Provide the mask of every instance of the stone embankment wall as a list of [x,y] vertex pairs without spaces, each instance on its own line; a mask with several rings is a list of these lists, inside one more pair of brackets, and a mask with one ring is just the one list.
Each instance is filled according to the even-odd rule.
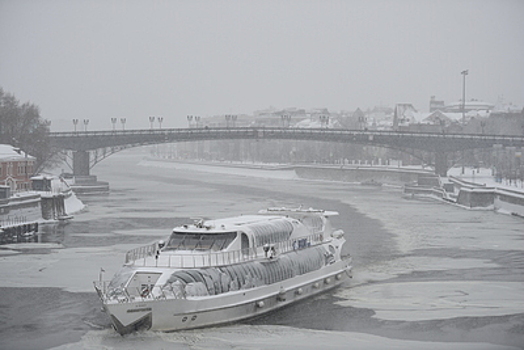
[[66,204],[66,200],[72,196],[73,196],[73,190],[69,189],[60,193],[56,193],[49,195],[42,195],[42,218],[45,220],[62,220],[67,219],[72,217],[67,211]]
[[8,198],[4,198],[0,200],[0,244],[24,242],[30,237],[38,232],[38,223],[41,219],[41,202],[39,194],[25,193],[23,194],[16,194]]
[[71,186],[76,194],[88,194],[105,193],[109,192],[109,183],[107,182],[97,180],[97,176],[93,175],[88,176],[74,176],[74,182]]
[[521,191],[515,191],[507,189],[496,189],[495,193],[494,202],[494,206],[496,210],[503,210],[509,212],[514,215],[524,217],[524,193]]
[[501,211],[513,214],[519,216],[524,216],[524,192],[505,188],[492,187],[488,187],[465,181],[454,177],[449,177],[450,180],[458,191],[457,204],[471,208],[492,208],[497,211]]
[[388,184],[404,186],[404,194],[413,196],[420,195],[432,196],[456,203],[464,207],[494,210],[524,217],[524,192],[492,187],[488,187],[453,177],[449,177],[450,183],[442,184],[438,176],[429,171],[372,167],[359,167],[345,166],[341,167],[325,166],[295,166],[295,172],[300,178],[309,179],[318,179],[332,181],[340,181],[354,183],[367,183]]
[[26,241],[34,235],[38,233],[38,222],[27,222],[25,223],[15,224],[4,226],[3,224],[0,230],[0,244],[19,243]]
[[0,200],[0,224],[5,226],[10,224],[10,222],[16,222],[17,224],[21,221],[33,222],[41,219],[41,204],[40,195],[36,193],[32,194],[16,195]]
[[42,197],[42,215],[43,219],[48,220],[57,220],[62,217],[66,216],[64,201],[64,195],[56,195],[48,197]]
[[404,169],[369,167],[339,166],[340,167],[324,166],[295,166],[295,172],[300,178],[309,179],[317,179],[333,181],[339,181],[355,183],[363,183],[373,181],[377,183],[384,183],[402,186],[407,183],[417,182],[418,178],[421,173],[425,174],[423,170],[417,171],[412,171]]

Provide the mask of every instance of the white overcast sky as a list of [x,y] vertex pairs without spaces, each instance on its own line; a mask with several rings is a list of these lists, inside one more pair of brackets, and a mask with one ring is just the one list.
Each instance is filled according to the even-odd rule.
[[40,107],[42,117],[52,121],[52,131],[73,130],[72,118],[90,119],[88,130],[111,130],[110,117],[127,118],[126,129],[149,128],[148,115],[164,116],[163,127],[187,127],[186,115],[246,114],[270,107],[327,108],[332,111],[364,109],[378,105],[391,106],[400,102],[412,103],[418,110],[427,111],[431,94],[449,103],[462,97],[462,70],[469,69],[466,85],[466,97],[496,103],[500,95],[507,102],[524,105],[524,0],[348,0],[344,1],[318,0],[205,1],[21,0],[0,0],[0,86],[23,102],[30,101]]

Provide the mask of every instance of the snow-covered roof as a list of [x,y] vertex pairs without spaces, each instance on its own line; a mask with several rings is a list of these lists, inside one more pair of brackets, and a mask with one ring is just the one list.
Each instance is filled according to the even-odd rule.
[[237,230],[241,227],[244,227],[252,225],[266,224],[270,227],[272,222],[284,219],[284,217],[276,215],[272,216],[264,215],[244,215],[235,217],[207,220],[198,222],[192,225],[185,225],[173,228],[175,232],[201,232],[210,234],[213,233],[220,233],[226,231]]
[[494,107],[493,111],[496,112],[514,113],[518,113],[522,111],[523,109],[523,107],[519,105],[514,105],[510,103],[508,104],[499,103]]
[[0,144],[0,160],[3,161],[26,160],[35,160],[36,158],[32,156],[29,155],[20,149],[16,148],[11,145],[4,144]]
[[319,119],[315,118],[307,118],[297,122],[294,126],[294,127],[299,128],[320,128],[324,127],[331,128],[337,128],[342,127],[340,123],[337,119],[333,118],[329,118],[327,122],[327,125],[321,122]]
[[322,127],[322,123],[317,119],[311,120],[313,119],[308,118],[307,119],[303,119],[303,120],[295,124],[295,127],[300,128],[318,128]]
[[[491,110],[494,108],[494,104],[482,101],[476,100],[465,101],[464,107],[466,111],[473,110]],[[449,104],[445,106],[446,111],[447,110],[461,110],[463,105],[463,101],[457,101]]]
[[[446,123],[453,122],[459,122],[463,120],[463,116],[461,112],[445,112],[440,110],[436,110],[436,111],[428,113],[429,112],[421,112],[413,113],[414,120],[418,123],[429,124],[435,124],[440,123],[440,119]],[[484,110],[473,110],[465,112],[465,118],[468,120],[474,118],[486,118],[490,116],[490,111]]]

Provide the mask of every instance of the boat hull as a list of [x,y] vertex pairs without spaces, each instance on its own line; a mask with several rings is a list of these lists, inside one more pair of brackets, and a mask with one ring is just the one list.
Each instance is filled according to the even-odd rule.
[[158,331],[173,331],[211,326],[237,321],[258,316],[341,285],[351,277],[351,271],[350,260],[342,260],[315,271],[273,284],[211,296],[180,299],[145,299],[134,302],[118,303],[106,303],[104,306],[111,319],[113,326],[118,333],[124,334],[147,329]]

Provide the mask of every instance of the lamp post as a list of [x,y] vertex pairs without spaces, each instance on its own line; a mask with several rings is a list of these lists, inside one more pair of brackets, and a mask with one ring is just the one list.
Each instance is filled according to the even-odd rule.
[[364,116],[359,116],[358,119],[359,126],[360,130],[364,130],[365,129],[366,121],[366,117]]
[[439,119],[439,123],[441,127],[441,131],[443,135],[445,132],[445,122],[444,120],[439,118],[438,121]]
[[117,118],[113,117],[111,119],[112,126],[112,130],[115,131],[116,126],[115,125],[117,121]]
[[282,126],[285,127],[287,126],[288,128],[290,125],[291,115],[285,114],[281,116],[282,122]]
[[84,119],[83,121],[84,127],[84,131],[87,132],[87,127],[89,123],[89,119]]
[[162,117],[157,117],[157,119],[159,123],[159,127],[161,130],[162,126],[162,123],[164,118]]
[[155,117],[153,116],[149,116],[150,128],[151,129],[153,129],[153,124],[155,120]]
[[229,125],[232,115],[225,115],[226,125],[227,128],[229,128]]
[[201,127],[200,126],[200,122],[201,118],[200,116],[194,116],[195,123],[197,128]]
[[468,70],[465,70],[460,73],[463,75],[463,82],[462,101],[462,120],[464,126],[465,124],[465,106],[466,100],[465,102],[466,84],[466,77],[468,74]]
[[126,118],[120,118],[120,119],[122,126],[122,130],[125,131],[125,128]]
[[73,119],[72,121],[73,121],[74,127],[74,131],[76,134],[77,130],[77,125],[79,121],[78,119]]
[[188,115],[187,118],[188,122],[188,126],[189,128],[191,127],[191,123],[193,119],[193,116],[192,115]]
[[329,122],[329,116],[325,115],[321,115],[319,118],[321,123],[321,127],[323,127],[328,128]]
[[[466,77],[468,74],[468,70],[465,70],[460,73],[463,75],[463,82],[462,101],[462,123],[464,127],[465,125],[465,101],[466,81]],[[463,149],[462,154],[462,174],[466,173],[465,172],[465,152]]]

